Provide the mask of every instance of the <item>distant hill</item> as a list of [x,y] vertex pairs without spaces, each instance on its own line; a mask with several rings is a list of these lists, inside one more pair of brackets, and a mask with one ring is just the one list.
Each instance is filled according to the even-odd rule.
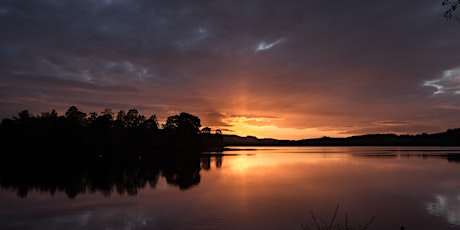
[[460,146],[460,128],[450,129],[445,132],[432,134],[403,135],[389,134],[371,134],[341,138],[335,138],[327,137],[299,140],[280,140],[268,138],[260,139],[252,136],[242,137],[235,135],[223,135],[224,145],[229,146]]
[[279,145],[281,141],[276,139],[268,138],[260,139],[256,137],[252,136],[243,137],[235,135],[223,135],[224,145],[229,146],[254,145],[258,146],[259,145],[266,146],[275,145]]

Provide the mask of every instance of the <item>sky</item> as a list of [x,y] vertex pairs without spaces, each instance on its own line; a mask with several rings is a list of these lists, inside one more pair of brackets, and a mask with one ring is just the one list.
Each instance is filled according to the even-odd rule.
[[460,21],[445,19],[442,14],[447,10],[440,0],[400,1],[395,0],[377,1],[353,0],[346,1],[274,0],[211,0],[207,1],[103,0],[36,0],[30,1],[0,0],[0,118],[9,118],[24,110],[37,114],[55,109],[61,116],[72,105],[84,112],[100,112],[108,108],[114,111],[136,109],[146,117],[155,114],[161,123],[169,116],[187,112],[199,117],[202,125],[221,130],[225,134],[296,140],[323,136],[338,137],[376,133],[414,134],[443,132],[450,128],[460,128]]

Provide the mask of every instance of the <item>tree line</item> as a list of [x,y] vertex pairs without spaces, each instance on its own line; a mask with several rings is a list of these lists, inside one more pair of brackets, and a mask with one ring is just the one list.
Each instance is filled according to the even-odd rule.
[[76,155],[81,156],[85,155],[102,157],[106,156],[127,157],[140,157],[144,156],[178,153],[198,153],[209,150],[223,149],[223,140],[221,132],[217,130],[213,135],[210,128],[206,127],[200,130],[201,126],[200,119],[194,115],[184,112],[167,118],[166,122],[160,125],[155,115],[148,117],[143,116],[135,108],[127,111],[121,110],[115,114],[111,109],[105,109],[99,115],[95,112],[87,113],[80,111],[76,106],[72,106],[62,115],[58,115],[56,111],[44,112],[37,115],[31,115],[28,110],[24,110],[11,118],[4,118],[0,125],[0,140],[3,156],[11,156],[17,153],[31,155],[36,155],[41,157],[49,155],[57,156]]
[[406,135],[388,134],[369,134],[339,138],[329,137],[325,136],[320,138],[305,139],[299,140],[280,140],[268,138],[261,139],[251,136],[245,137],[241,137],[234,135],[224,135],[224,142],[226,146],[460,146],[460,128],[455,128],[453,129],[449,129],[445,132],[431,134],[423,133],[414,135],[404,134]]

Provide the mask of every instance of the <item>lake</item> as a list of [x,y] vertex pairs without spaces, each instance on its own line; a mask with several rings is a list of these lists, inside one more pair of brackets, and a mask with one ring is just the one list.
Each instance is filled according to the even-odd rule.
[[328,224],[336,212],[335,223],[347,223],[352,226],[364,225],[374,218],[367,229],[400,229],[403,225],[406,230],[419,229],[460,229],[460,148],[439,147],[233,147],[228,151],[224,151],[223,155],[213,154],[196,159],[155,160],[139,157],[138,169],[135,165],[117,172],[113,168],[124,167],[120,165],[111,166],[105,163],[97,167],[86,167],[81,174],[73,172],[71,166],[67,172],[56,172],[52,174],[44,167],[26,171],[17,166],[0,173],[0,229],[299,229],[313,221],[313,215],[320,224],[322,219]]

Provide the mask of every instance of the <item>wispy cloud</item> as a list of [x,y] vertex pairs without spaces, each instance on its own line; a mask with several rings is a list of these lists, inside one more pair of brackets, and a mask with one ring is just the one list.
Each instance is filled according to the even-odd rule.
[[284,41],[284,38],[282,38],[272,42],[267,42],[263,41],[258,43],[255,48],[255,52],[264,51],[268,50],[281,43]]
[[426,81],[425,81],[423,85],[436,88],[436,90],[433,94],[437,95],[444,94],[449,94],[460,95],[460,67],[456,67],[458,68],[448,69],[450,70],[445,70],[440,78],[432,80]]

